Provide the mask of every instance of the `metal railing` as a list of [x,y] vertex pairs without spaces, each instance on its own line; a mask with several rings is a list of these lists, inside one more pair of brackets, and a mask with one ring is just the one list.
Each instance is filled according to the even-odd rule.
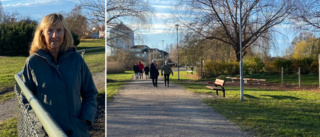
[[105,47],[97,47],[97,48],[83,49],[75,51],[82,54],[81,55],[84,59],[84,55],[86,51],[91,51],[98,50],[105,49]]
[[20,72],[14,76],[16,81],[15,90],[17,97],[19,109],[18,122],[18,132],[19,136],[46,136],[46,134],[50,136],[51,137],[67,137],[67,136],[57,123],[54,120],[48,112],[43,108],[38,100],[32,93],[25,85],[21,78],[22,72],[24,71]]
[[[14,76],[16,82],[15,85],[15,90],[17,98],[18,110],[18,116],[17,120],[18,128],[18,135],[22,137],[41,137],[45,136],[56,137],[67,137],[67,136],[57,123],[55,121],[49,113],[43,108],[38,100],[33,94],[25,85],[21,78],[23,71],[20,71],[19,73]],[[85,52],[90,51],[105,49],[105,47],[101,47],[97,48],[93,48],[80,50],[75,51],[81,53],[81,55],[84,59],[84,56]]]

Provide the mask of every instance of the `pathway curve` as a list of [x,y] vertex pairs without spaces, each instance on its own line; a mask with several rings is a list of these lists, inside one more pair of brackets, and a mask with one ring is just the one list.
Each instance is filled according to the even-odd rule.
[[114,100],[107,104],[107,136],[114,137],[195,137],[201,137],[226,136],[235,137],[248,136],[247,134],[241,131],[237,127],[207,105],[202,102],[202,98],[194,93],[187,91],[177,84],[170,83],[170,87],[165,87],[163,83],[163,79],[159,79],[158,88],[154,88],[150,79],[146,80],[138,80],[133,80],[130,82],[122,89],[118,93],[114,98]]

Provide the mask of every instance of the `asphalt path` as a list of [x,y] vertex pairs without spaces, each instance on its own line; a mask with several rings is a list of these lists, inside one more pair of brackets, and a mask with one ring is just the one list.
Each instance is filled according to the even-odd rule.
[[127,84],[124,88],[121,89],[111,102],[107,104],[107,136],[110,137],[237,137],[248,136],[247,134],[239,130],[239,128],[215,111],[209,106],[202,102],[203,97],[204,96],[187,91],[177,84],[170,83],[170,87],[165,87],[162,77],[158,82],[158,87],[154,88],[150,79],[143,79],[133,80]]

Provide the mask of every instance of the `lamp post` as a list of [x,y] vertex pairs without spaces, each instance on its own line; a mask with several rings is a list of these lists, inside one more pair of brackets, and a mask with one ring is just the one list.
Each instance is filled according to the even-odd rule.
[[174,25],[176,26],[177,32],[177,55],[178,59],[177,63],[178,73],[178,80],[180,80],[179,75],[179,55],[178,42],[178,30],[179,24]]
[[144,57],[146,61],[145,64],[149,64],[147,62],[147,55],[145,51],[144,53]]
[[163,64],[164,66],[164,48],[163,43],[164,45],[164,40],[162,40],[162,44],[163,54],[163,62],[162,60]]
[[240,0],[240,16],[239,20],[240,18],[239,27],[239,41],[240,39],[239,43],[240,45],[239,44],[240,48],[240,100],[243,101],[243,69],[242,54],[242,23],[241,14],[242,10],[241,12],[242,6],[242,0]]

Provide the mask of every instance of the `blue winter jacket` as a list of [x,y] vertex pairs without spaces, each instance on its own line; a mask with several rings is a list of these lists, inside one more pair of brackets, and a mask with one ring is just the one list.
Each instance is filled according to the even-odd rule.
[[87,120],[93,123],[97,108],[97,103],[96,99],[97,95],[97,90],[95,86],[90,72],[82,57],[73,48],[68,50],[61,55],[57,64],[54,63],[51,54],[41,49],[27,59],[23,72],[23,78],[25,85],[29,88],[42,104],[43,107],[47,110],[68,136],[75,137],[85,137],[89,136],[88,127],[82,120]]

